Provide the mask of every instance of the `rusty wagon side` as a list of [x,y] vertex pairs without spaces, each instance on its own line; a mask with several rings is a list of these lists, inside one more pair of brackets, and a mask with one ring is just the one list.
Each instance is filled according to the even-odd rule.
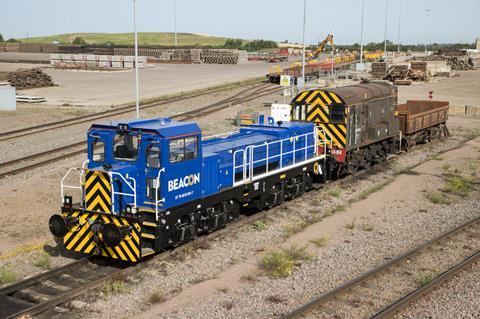
[[416,144],[428,142],[434,138],[441,138],[449,135],[445,124],[448,118],[449,103],[444,101],[434,101],[408,100],[407,103],[398,105],[396,111],[396,115],[399,120],[400,128],[404,136],[407,148],[408,147]]

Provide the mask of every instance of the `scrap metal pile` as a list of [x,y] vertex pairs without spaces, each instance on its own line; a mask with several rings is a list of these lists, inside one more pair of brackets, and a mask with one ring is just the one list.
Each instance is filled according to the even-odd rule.
[[16,72],[12,72],[8,74],[7,79],[8,82],[17,89],[27,89],[54,86],[54,84],[51,77],[43,72],[41,69],[31,69],[27,70],[21,70]]
[[473,69],[473,64],[471,60],[467,54],[463,51],[453,50],[443,50],[432,55],[417,57],[415,57],[415,60],[422,61],[446,61],[447,64],[451,66],[452,70],[462,71],[463,70],[469,70]]

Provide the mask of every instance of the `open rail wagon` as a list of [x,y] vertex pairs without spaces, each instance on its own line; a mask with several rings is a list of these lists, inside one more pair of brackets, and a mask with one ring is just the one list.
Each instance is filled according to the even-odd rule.
[[238,217],[241,209],[260,209],[269,208],[301,195],[312,187],[312,183],[317,179],[321,179],[326,155],[325,146],[318,137],[320,128],[312,123],[287,122],[283,123],[264,123],[242,127],[239,131],[205,138],[196,123],[176,122],[166,118],[95,124],[88,131],[88,158],[82,167],[70,169],[61,182],[63,204],[61,214],[52,215],[48,224],[53,235],[62,239],[66,250],[87,254],[94,254],[130,262],[137,262],[146,256],[181,244],[195,238],[199,235],[221,228]]
[[448,136],[446,121],[448,117],[448,102],[434,101],[409,101],[405,104],[397,105],[397,92],[396,87],[386,82],[380,81],[334,88],[321,88],[302,91],[291,102],[282,109],[277,105],[272,107],[272,116],[277,119],[316,123],[322,129],[320,139],[326,140],[329,155],[328,167],[326,174],[331,178],[337,178],[347,173],[351,173],[383,161],[391,154],[395,154],[413,145]]
[[403,140],[404,146],[407,149],[414,145],[427,142],[441,135],[448,136],[449,134],[446,124],[448,117],[449,103],[441,101],[427,101],[407,100],[406,104],[401,104],[397,106],[396,111],[397,117],[399,118],[400,128],[404,136]]

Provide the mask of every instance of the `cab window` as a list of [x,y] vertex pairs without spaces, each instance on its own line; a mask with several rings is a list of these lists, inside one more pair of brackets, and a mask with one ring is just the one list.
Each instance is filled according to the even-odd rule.
[[103,162],[105,158],[105,145],[103,141],[99,139],[95,139],[92,144],[92,160],[95,162]]
[[332,104],[331,106],[330,104],[329,115],[329,122],[334,123],[343,123],[344,121],[344,106],[341,104]]
[[198,152],[198,140],[196,136],[192,137],[182,138],[171,140],[169,146],[169,153],[170,151],[169,157],[170,163],[176,163],[197,158]]
[[150,145],[147,150],[147,167],[152,168],[160,168],[160,149],[158,145]]
[[116,134],[114,138],[114,155],[115,159],[119,160],[130,161],[135,161],[138,156],[138,137],[134,135],[128,134]]

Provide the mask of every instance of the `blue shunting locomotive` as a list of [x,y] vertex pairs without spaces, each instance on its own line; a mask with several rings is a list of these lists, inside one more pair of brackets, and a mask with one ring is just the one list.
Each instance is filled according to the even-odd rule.
[[[313,181],[324,179],[322,168],[325,164],[324,141],[319,140],[318,128],[312,123],[289,122],[265,123],[243,127],[236,132],[202,138],[202,132],[196,123],[177,122],[165,118],[93,124],[88,133],[88,159],[81,168],[71,168],[62,180],[63,213],[50,217],[49,226],[54,236],[61,237],[67,250],[88,254],[96,254],[115,259],[135,262],[150,254],[184,243],[200,235],[222,227],[239,216],[241,209],[262,209],[269,208],[296,197],[311,189]],[[67,185],[72,174],[77,174],[81,185]],[[74,198],[63,193],[67,189],[76,189],[81,193]]]

